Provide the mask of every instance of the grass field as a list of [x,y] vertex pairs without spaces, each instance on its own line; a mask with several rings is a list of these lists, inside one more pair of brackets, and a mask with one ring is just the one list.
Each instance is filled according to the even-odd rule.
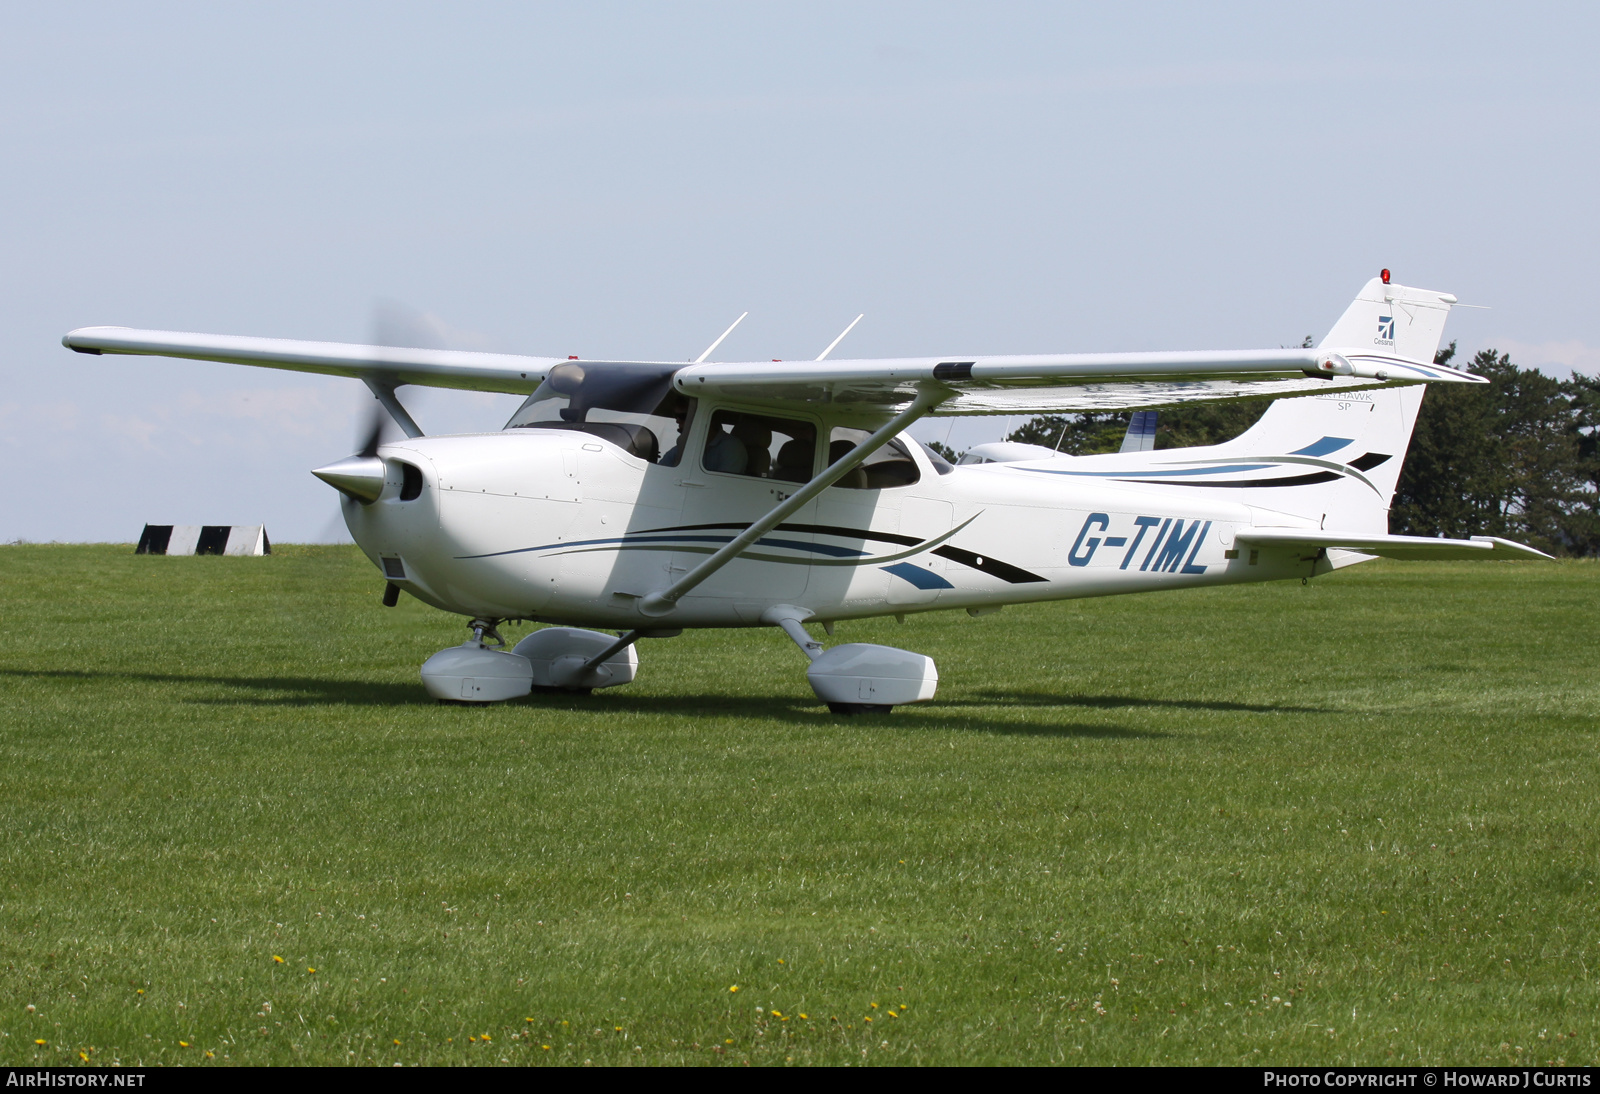
[[839,628],[839,640],[892,643],[935,656],[943,677],[937,701],[882,717],[835,718],[810,695],[799,652],[778,632],[710,632],[645,644],[637,684],[581,699],[540,697],[486,709],[433,705],[416,677],[425,656],[466,636],[458,621],[410,602],[380,608],[381,581],[351,547],[283,547],[270,559],[135,557],[127,546],[0,546],[0,1063],[873,1063],[1596,1063],[1600,1055],[1600,768],[1597,745],[1600,567],[1590,564],[1369,564],[1314,581],[1029,607],[975,620],[955,612]]

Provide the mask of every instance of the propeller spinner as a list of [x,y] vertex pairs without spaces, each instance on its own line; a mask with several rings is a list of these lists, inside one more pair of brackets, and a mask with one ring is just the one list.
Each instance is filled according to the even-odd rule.
[[376,455],[383,433],[384,414],[375,404],[371,412],[364,440],[355,454],[310,472],[315,476],[361,503],[366,504],[376,501],[382,492],[387,475],[386,464]]
[[315,476],[349,496],[364,504],[376,501],[381,494],[386,480],[386,467],[383,460],[374,455],[370,456],[357,454],[310,472]]
[[[387,467],[376,454],[387,422],[392,421],[408,436],[422,436],[422,431],[394,396],[395,377],[363,377],[377,402],[370,411],[367,431],[356,453],[332,464],[313,470],[312,474],[362,504],[369,504],[380,498],[387,476]],[[374,343],[379,346],[439,348],[440,340],[436,321],[396,301],[384,300],[376,306],[373,321]]]

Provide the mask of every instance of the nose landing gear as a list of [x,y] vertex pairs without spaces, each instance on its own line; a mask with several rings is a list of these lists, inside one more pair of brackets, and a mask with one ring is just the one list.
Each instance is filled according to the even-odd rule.
[[[443,650],[429,658],[421,668],[421,676],[428,694],[442,701],[477,703],[495,702],[519,697],[530,693],[533,679],[532,667],[526,659],[504,649],[505,641],[497,631],[498,620],[474,619],[471,624],[473,636],[460,646]],[[499,648],[489,648],[484,637],[491,639]]]
[[638,656],[634,647],[639,638],[659,638],[677,636],[682,630],[667,628],[637,630],[618,636],[595,631],[562,627],[545,627],[526,636],[509,652],[497,629],[500,619],[473,619],[471,638],[460,646],[440,651],[425,662],[420,673],[428,693],[443,702],[489,703],[522,697],[536,688],[582,693],[632,682],[637,674]]

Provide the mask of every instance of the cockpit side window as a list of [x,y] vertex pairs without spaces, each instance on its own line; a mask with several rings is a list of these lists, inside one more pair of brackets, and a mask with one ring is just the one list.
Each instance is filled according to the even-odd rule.
[[[911,485],[919,481],[920,475],[917,465],[902,441],[898,438],[889,441],[856,467],[844,475],[833,486],[854,489],[879,489]],[[836,426],[832,431],[828,456],[829,464],[836,462],[868,438],[871,434],[865,430]]]
[[704,470],[718,473],[802,483],[812,478],[817,429],[812,423],[730,410],[718,410],[712,416],[701,458]]

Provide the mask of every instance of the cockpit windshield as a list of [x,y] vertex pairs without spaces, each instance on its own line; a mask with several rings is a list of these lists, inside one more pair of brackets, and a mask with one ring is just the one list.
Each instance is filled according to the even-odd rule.
[[679,366],[596,362],[565,362],[552,368],[543,382],[510,419],[505,428],[565,429],[583,431],[615,444],[646,462],[676,466],[680,452],[680,436],[694,401],[676,392],[670,381]]

